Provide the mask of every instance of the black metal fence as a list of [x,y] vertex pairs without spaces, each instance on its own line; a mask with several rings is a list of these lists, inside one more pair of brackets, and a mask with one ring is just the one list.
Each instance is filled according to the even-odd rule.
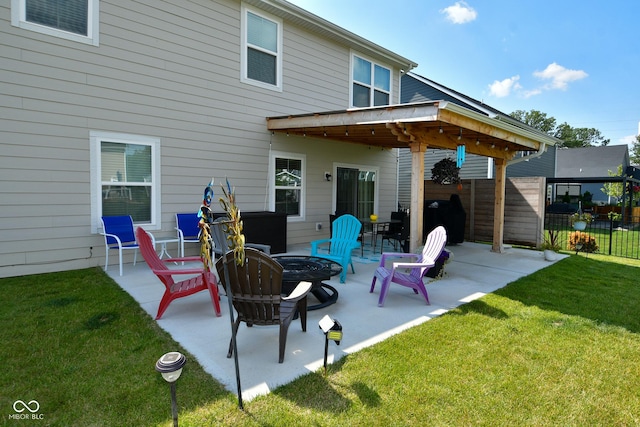
[[548,238],[550,232],[557,234],[559,243],[563,250],[592,253],[597,253],[630,258],[640,259],[640,217],[628,215],[621,217],[605,215],[594,215],[592,220],[583,231],[575,229],[571,222],[571,214],[545,214],[545,238]]

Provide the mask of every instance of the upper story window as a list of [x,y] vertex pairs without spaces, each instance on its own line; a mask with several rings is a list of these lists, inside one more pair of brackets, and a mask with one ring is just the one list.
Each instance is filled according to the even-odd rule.
[[157,229],[161,226],[159,222],[160,196],[160,184],[159,139],[150,137],[99,132],[91,132],[91,159],[92,223],[94,233],[101,216],[131,215],[135,224],[143,224],[150,229]]
[[92,45],[98,45],[99,0],[12,0],[12,25],[25,29]]
[[274,152],[271,156],[270,161],[271,179],[272,181],[270,198],[271,202],[271,211],[287,213],[288,219],[296,219],[300,220],[304,219],[305,213],[305,180],[304,176],[305,164],[305,157],[297,154],[283,153]]
[[390,105],[391,83],[391,71],[390,69],[353,54],[352,59],[352,70],[351,99],[352,107],[365,107],[386,105]]
[[242,52],[241,56],[242,66],[242,81],[248,83],[275,90],[282,90],[282,21],[274,17],[242,7]]

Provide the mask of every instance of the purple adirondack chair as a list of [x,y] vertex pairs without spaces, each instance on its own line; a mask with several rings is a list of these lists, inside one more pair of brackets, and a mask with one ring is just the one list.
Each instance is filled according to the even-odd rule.
[[[371,285],[370,292],[374,291],[377,278],[381,280],[381,289],[378,304],[381,308],[384,304],[390,283],[395,283],[413,289],[416,294],[420,293],[425,299],[427,304],[430,304],[428,296],[423,280],[426,273],[433,266],[443,250],[447,240],[446,230],[442,226],[438,226],[432,231],[428,235],[423,249],[421,254],[399,253],[383,253],[380,262],[379,266],[376,270]],[[385,261],[390,258],[414,258],[415,262],[393,262],[391,268],[385,267]]]

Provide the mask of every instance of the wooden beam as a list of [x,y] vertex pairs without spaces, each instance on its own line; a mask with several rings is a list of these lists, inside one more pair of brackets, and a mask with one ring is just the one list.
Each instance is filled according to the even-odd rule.
[[521,146],[521,150],[528,148],[531,150],[538,150],[541,143],[538,141],[495,126],[466,117],[447,110],[439,110],[438,119],[444,122],[486,135]]
[[407,105],[403,105],[341,111],[335,112],[295,115],[283,117],[267,117],[267,128],[270,130],[297,129],[314,127],[353,126],[359,125],[368,126],[375,124],[381,124],[400,121],[409,117],[409,121],[422,122],[431,122],[435,121],[438,113],[437,103],[413,106]]
[[419,141],[427,144],[432,148],[456,150],[458,145],[465,145],[467,154],[473,154],[488,157],[510,160],[515,156],[517,150],[511,149],[504,150],[507,146],[501,141],[496,141],[490,144],[486,142],[476,144],[477,140],[473,140],[467,137],[460,138],[449,133],[440,133],[438,128],[432,126],[426,128],[416,124],[406,123],[407,124],[400,123],[395,126],[401,129],[404,137],[412,141]]
[[410,148],[412,155],[411,188],[410,217],[410,235],[409,250],[413,254],[418,248],[422,246],[423,226],[424,194],[424,156],[428,146],[427,144],[419,142],[414,142],[410,144]]
[[505,200],[506,178],[506,170],[507,162],[503,159],[495,159],[495,186],[494,190],[495,194],[493,227],[493,237],[492,252],[504,253],[504,248],[503,242],[504,236],[504,212]]

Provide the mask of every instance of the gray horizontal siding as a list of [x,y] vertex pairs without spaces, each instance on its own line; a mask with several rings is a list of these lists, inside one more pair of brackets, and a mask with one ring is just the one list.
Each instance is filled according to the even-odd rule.
[[554,146],[548,148],[541,156],[532,158],[528,160],[513,164],[508,166],[506,172],[508,177],[524,177],[541,176],[549,178],[555,176],[556,162],[556,147]]
[[[264,210],[269,150],[307,154],[307,221],[288,225],[289,243],[305,242],[326,235],[315,231],[315,222],[325,222],[331,206],[332,188],[322,175],[325,170],[332,170],[334,161],[380,166],[380,210],[391,211],[395,206],[396,151],[374,152],[367,147],[269,134],[266,130],[266,116],[344,109],[348,107],[350,49],[284,21],[283,92],[277,92],[240,83],[240,2],[235,0],[200,0],[176,2],[153,0],[131,2],[100,0],[100,45],[96,47],[11,27],[9,1],[0,4],[0,192],[2,199],[0,214],[0,277],[99,265],[104,262],[103,237],[91,233],[89,131],[115,132],[156,137],[161,140],[162,194],[161,235],[174,235],[174,212],[195,211],[199,206],[202,190],[211,176],[231,179],[243,210]],[[393,86],[394,102],[398,99],[398,73],[395,69]]]

